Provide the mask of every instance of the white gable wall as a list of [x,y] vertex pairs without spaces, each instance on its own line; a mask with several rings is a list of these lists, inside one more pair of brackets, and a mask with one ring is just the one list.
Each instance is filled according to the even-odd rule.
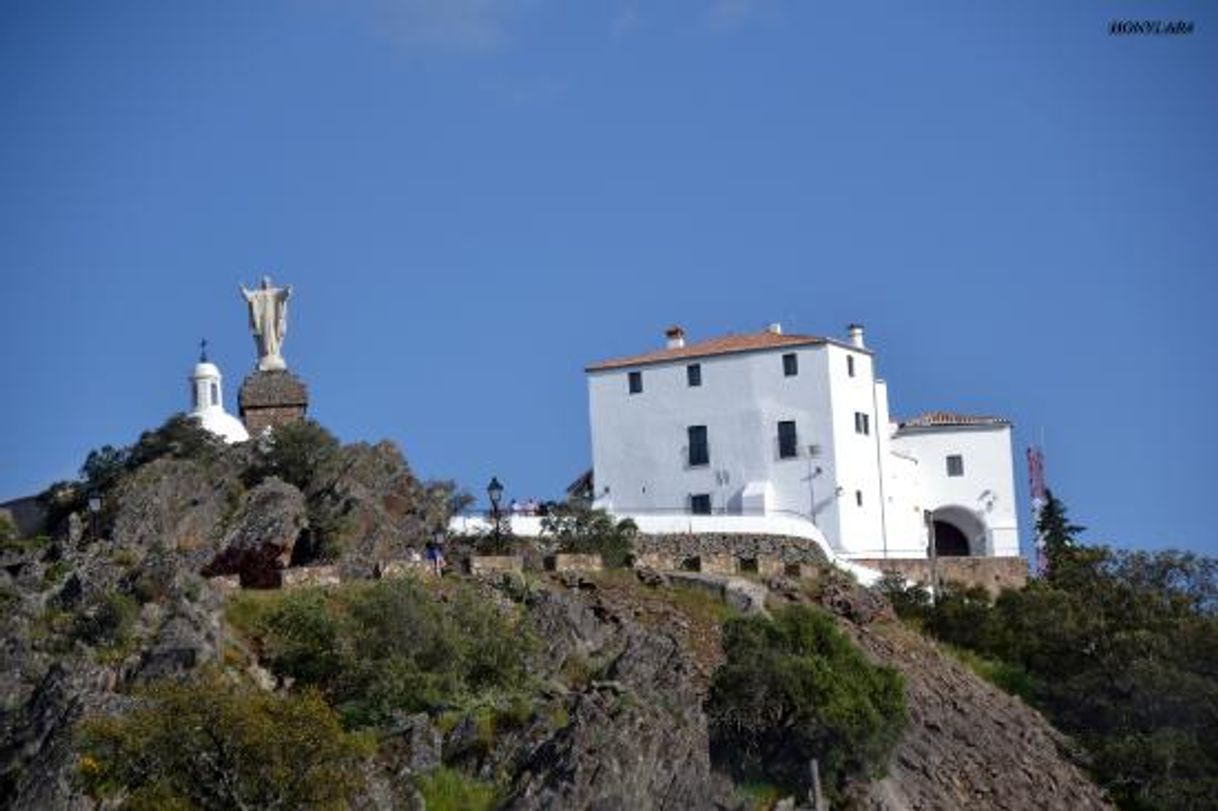
[[[984,550],[978,549],[973,553],[1001,556],[1019,555],[1019,548],[1010,424],[902,429],[893,440],[894,447],[917,457],[924,503],[922,507],[929,510],[950,510],[954,508],[970,512],[987,526]],[[947,458],[950,454],[962,456],[964,476],[947,476]]]

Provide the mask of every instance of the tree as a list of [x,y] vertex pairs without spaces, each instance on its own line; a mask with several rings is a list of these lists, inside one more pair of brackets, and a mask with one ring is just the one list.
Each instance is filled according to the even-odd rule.
[[1068,518],[1066,507],[1050,490],[1046,490],[1046,500],[1039,514],[1036,529],[1038,536],[1044,540],[1049,576],[1053,576],[1054,569],[1066,563],[1070,551],[1078,547],[1077,536],[1085,531],[1085,527],[1071,523]]
[[126,794],[126,807],[219,809],[264,808],[346,808],[362,787],[361,762],[370,749],[361,739],[343,731],[334,712],[314,689],[288,695],[270,694],[243,683],[233,683],[210,669],[191,682],[163,682],[146,689],[137,708],[118,716],[93,716],[81,724],[79,773],[87,791],[97,799]]
[[80,477],[89,491],[104,491],[110,489],[128,468],[131,453],[130,448],[116,448],[110,445],[105,445],[90,452],[79,471]]
[[558,506],[541,520],[542,534],[554,537],[560,552],[575,554],[600,554],[605,565],[614,568],[628,565],[638,527],[630,518],[617,521],[604,510],[591,508],[582,503],[572,501]]
[[771,618],[756,616],[732,618],[724,626],[725,663],[715,672],[706,708],[710,719],[713,756],[741,779],[762,779],[803,794],[810,786],[810,761],[816,757],[829,795],[837,797],[852,777],[873,777],[883,772],[888,759],[907,722],[903,681],[894,668],[872,665],[824,612],[806,605],[793,605],[777,610]]

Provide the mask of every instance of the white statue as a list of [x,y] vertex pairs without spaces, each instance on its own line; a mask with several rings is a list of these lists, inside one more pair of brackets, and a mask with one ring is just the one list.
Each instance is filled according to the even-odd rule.
[[287,305],[292,289],[290,285],[282,288],[272,287],[270,276],[263,276],[260,287],[249,291],[242,285],[238,285],[248,306],[250,323],[259,357],[257,368],[261,371],[286,370],[286,364],[281,355],[281,347],[286,331]]

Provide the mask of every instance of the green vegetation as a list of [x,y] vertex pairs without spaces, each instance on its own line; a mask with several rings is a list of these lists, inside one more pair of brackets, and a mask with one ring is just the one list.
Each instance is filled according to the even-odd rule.
[[543,536],[552,536],[556,541],[560,552],[572,554],[600,554],[605,566],[611,568],[621,568],[629,564],[634,539],[637,534],[637,527],[631,519],[616,520],[603,510],[594,509],[577,502],[569,502],[557,507],[541,521]]
[[319,688],[351,726],[377,725],[396,711],[433,712],[485,702],[487,696],[502,696],[505,702],[529,685],[525,659],[532,646],[532,636],[512,612],[504,612],[463,583],[450,587],[442,602],[415,579],[409,578],[354,584],[331,590],[306,589],[262,595],[241,595],[230,601],[228,619],[257,641],[272,672]]
[[804,794],[811,783],[809,762],[818,759],[825,792],[835,799],[851,778],[875,776],[883,772],[888,758],[906,724],[904,688],[900,675],[891,668],[872,665],[824,612],[806,605],[793,605],[777,610],[772,619],[756,616],[731,618],[724,626],[725,663],[715,672],[706,708],[711,722],[713,756],[741,780],[772,784],[792,793]]
[[1047,539],[1048,573],[1021,590],[1005,592],[994,601],[982,590],[947,587],[933,605],[893,580],[884,584],[899,615],[960,650],[973,669],[1042,710],[1055,725],[1076,737],[1089,750],[1093,775],[1124,809],[1187,809],[1211,806],[1218,793],[1218,561],[1178,552],[1129,552],[1082,545],[1077,537],[1083,528],[1069,522],[1064,505],[1050,494],[1039,528]]
[[130,640],[132,630],[139,612],[139,607],[135,600],[114,590],[101,596],[75,613],[70,632],[71,637],[93,646],[120,649],[124,648]]
[[346,808],[363,784],[359,763],[371,750],[363,739],[343,731],[335,714],[315,690],[286,695],[269,694],[205,671],[193,683],[164,682],[149,688],[136,708],[121,716],[97,716],[84,721],[79,730],[81,752],[77,773],[87,792],[95,798],[122,797],[125,809]]
[[416,780],[416,786],[424,798],[428,811],[489,811],[497,806],[499,796],[495,786],[475,780],[454,769],[442,767],[435,771]]

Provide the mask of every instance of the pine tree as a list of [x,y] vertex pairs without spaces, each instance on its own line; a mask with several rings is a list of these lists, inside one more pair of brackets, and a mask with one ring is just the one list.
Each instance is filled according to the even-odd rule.
[[1065,504],[1053,494],[1051,490],[1046,489],[1046,500],[1039,514],[1036,529],[1039,537],[1043,538],[1049,576],[1053,577],[1054,571],[1079,544],[1077,536],[1087,528],[1071,523],[1068,517]]

